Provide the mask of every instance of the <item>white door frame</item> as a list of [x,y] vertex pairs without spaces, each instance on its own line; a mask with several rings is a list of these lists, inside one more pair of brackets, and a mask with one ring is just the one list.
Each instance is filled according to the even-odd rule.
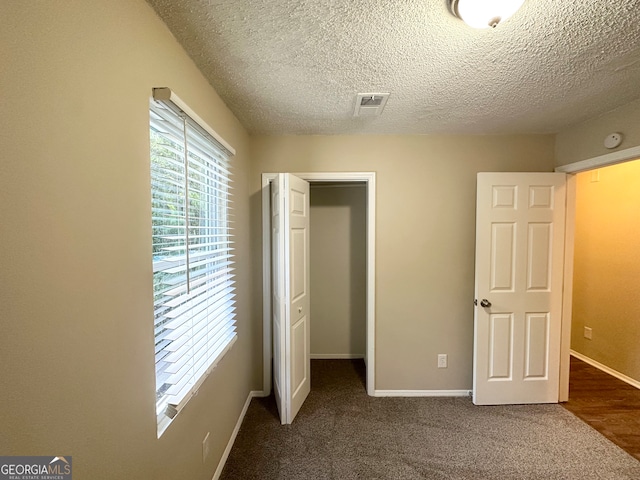
[[[365,182],[367,187],[367,229],[366,233],[367,255],[367,281],[366,290],[367,296],[366,319],[366,383],[368,395],[373,396],[375,391],[375,228],[376,206],[376,172],[312,172],[300,173],[288,172],[311,183],[316,182]],[[270,182],[276,177],[276,173],[262,173],[262,239],[263,271],[263,393],[267,397],[271,391],[272,374],[271,365],[272,356],[271,307],[271,239]]]
[[567,192],[565,248],[564,283],[563,299],[561,345],[560,371],[559,402],[568,402],[569,396],[570,350],[572,313],[573,279],[576,201],[576,174],[582,172],[596,169],[624,162],[640,159],[640,146],[626,149],[598,156],[554,168],[556,172],[567,173]]

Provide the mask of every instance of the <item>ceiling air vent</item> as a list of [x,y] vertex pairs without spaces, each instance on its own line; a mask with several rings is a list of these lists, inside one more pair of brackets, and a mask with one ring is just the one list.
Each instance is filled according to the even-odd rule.
[[371,116],[376,116],[381,114],[390,94],[388,93],[359,93],[357,95],[354,113],[354,117]]

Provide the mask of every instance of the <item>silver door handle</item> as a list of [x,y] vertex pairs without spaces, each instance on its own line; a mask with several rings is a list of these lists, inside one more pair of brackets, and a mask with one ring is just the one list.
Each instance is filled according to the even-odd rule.
[[492,303],[486,299],[482,299],[480,303],[481,306],[485,308],[491,307],[492,305]]

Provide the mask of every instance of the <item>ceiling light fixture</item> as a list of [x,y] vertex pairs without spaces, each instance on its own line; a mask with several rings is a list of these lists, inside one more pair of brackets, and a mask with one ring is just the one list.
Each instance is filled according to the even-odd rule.
[[449,0],[452,13],[473,28],[484,28],[495,27],[501,22],[513,15],[521,6],[525,0]]

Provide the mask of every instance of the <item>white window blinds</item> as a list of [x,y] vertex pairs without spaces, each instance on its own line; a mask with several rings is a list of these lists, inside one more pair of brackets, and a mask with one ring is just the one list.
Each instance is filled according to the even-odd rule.
[[198,118],[167,89],[155,89],[150,106],[151,179],[156,390],[159,419],[162,414],[173,417],[197,389],[206,376],[236,339],[235,310],[235,296],[231,218],[231,174],[230,161],[233,151],[207,127],[197,123],[192,117]]

